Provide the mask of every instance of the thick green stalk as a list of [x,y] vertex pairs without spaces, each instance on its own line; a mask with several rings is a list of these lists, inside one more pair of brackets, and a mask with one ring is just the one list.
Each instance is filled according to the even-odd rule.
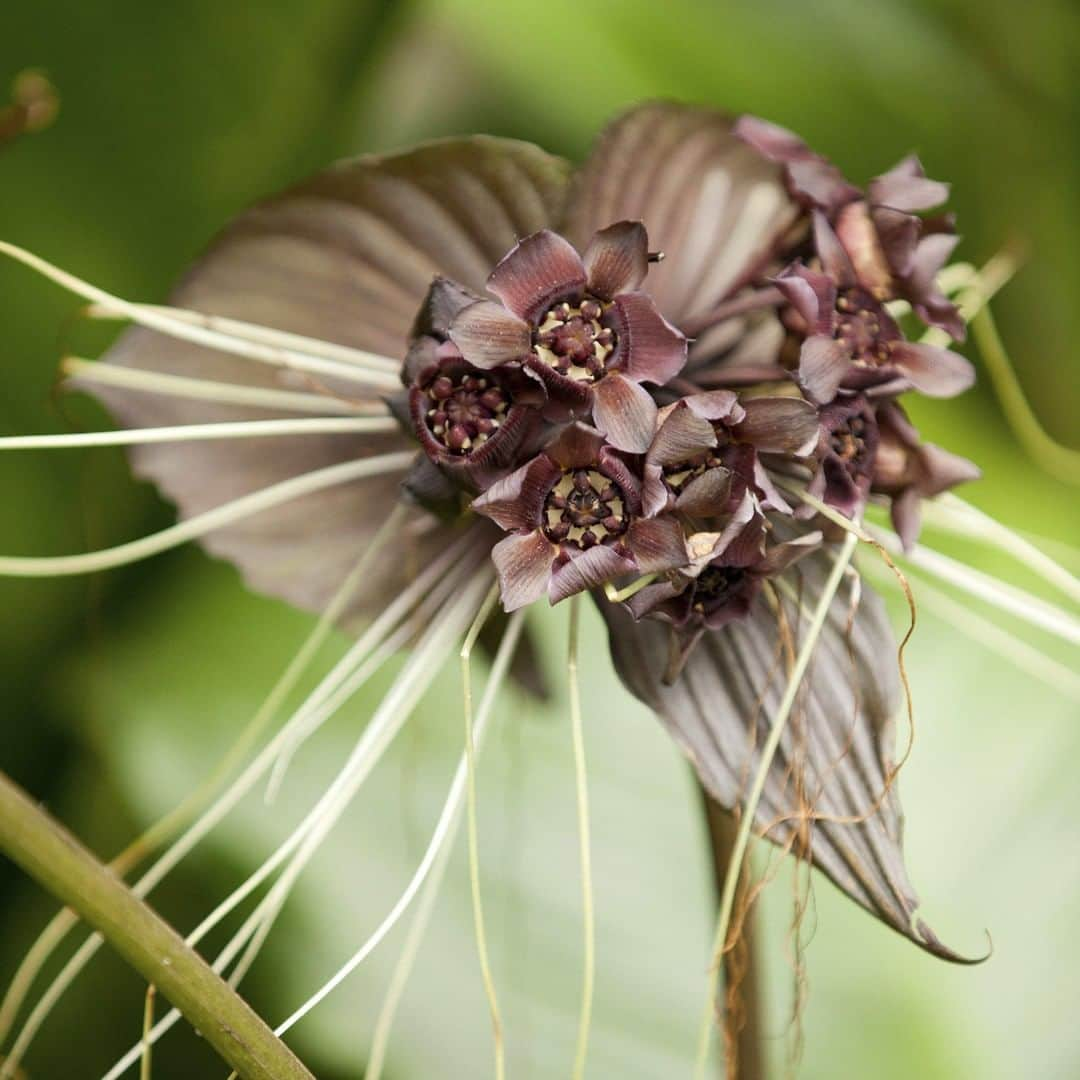
[[124,959],[171,1001],[244,1080],[314,1080],[311,1073],[250,1008],[168,924],[4,774],[0,772],[0,851],[103,935]]

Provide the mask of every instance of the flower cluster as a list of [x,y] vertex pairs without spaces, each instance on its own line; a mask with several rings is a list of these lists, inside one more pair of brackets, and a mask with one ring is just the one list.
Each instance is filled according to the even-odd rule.
[[954,307],[938,290],[934,278],[955,243],[951,219],[918,216],[945,200],[947,188],[926,178],[916,159],[908,159],[861,191],[790,133],[750,117],[735,126],[736,135],[768,161],[779,163],[799,216],[784,245],[741,294],[771,311],[784,330],[760,381],[724,380],[724,369],[695,364],[694,343],[664,317],[646,289],[650,265],[664,255],[650,252],[645,223],[627,220],[608,223],[579,250],[548,228],[522,238],[489,274],[486,298],[442,276],[434,280],[417,320],[402,377],[408,389],[396,408],[426,452],[405,485],[422,504],[454,514],[467,509],[489,518],[508,534],[492,550],[506,610],[521,608],[546,594],[553,604],[577,592],[629,582],[625,602],[635,618],[659,618],[675,630],[674,673],[700,634],[746,615],[764,583],[823,542],[813,509],[783,493],[790,485],[855,518],[872,497],[888,504],[905,546],[918,536],[920,500],[979,474],[972,464],[921,441],[896,399],[907,390],[948,397],[968,388],[974,376],[969,361],[949,350],[907,339],[890,303],[906,300],[925,321],[959,336],[963,327]]
[[[184,279],[165,308],[119,300],[8,244],[0,248],[92,302],[97,315],[137,321],[99,363],[69,358],[74,385],[92,391],[130,432],[134,467],[177,505],[185,524],[138,543],[81,556],[0,559],[0,574],[80,573],[125,563],[193,537],[237,566],[250,586],[364,632],[357,672],[404,641],[418,644],[396,687],[426,687],[471,620],[526,687],[546,685],[521,619],[491,617],[483,598],[496,572],[506,610],[591,592],[606,625],[614,667],[626,687],[655,713],[688,756],[708,797],[824,871],[849,897],[930,953],[957,960],[916,915],[917,899],[904,865],[890,726],[902,702],[892,625],[869,584],[839,596],[855,546],[836,515],[858,520],[871,502],[890,513],[900,544],[915,543],[922,501],[978,474],[972,464],[920,439],[901,404],[911,391],[947,398],[972,384],[969,362],[938,342],[963,337],[963,321],[937,281],[956,241],[951,218],[936,211],[948,194],[911,157],[861,190],[792,134],[761,121],[673,103],[645,103],[611,122],[580,167],[524,142],[480,136],[446,139],[394,154],[345,161],[239,216]],[[777,757],[759,756],[797,708],[799,745],[771,742]],[[752,770],[769,770],[758,805],[743,799]],[[807,666],[783,662],[791,645]]]

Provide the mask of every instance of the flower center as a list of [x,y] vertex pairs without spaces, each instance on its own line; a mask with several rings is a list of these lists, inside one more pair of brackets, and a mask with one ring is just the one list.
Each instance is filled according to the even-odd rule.
[[554,543],[565,543],[586,549],[621,535],[629,524],[622,493],[615,483],[594,468],[567,469],[545,499],[543,532]]
[[508,392],[489,377],[468,372],[453,374],[444,372],[437,375],[425,389],[429,402],[426,414],[427,425],[435,439],[452,453],[464,455],[484,443],[497,432],[513,402]]
[[866,440],[867,428],[865,417],[856,414],[831,433],[829,437],[830,450],[834,455],[851,468],[857,468],[865,463],[868,449]]
[[833,337],[846,348],[854,362],[863,366],[873,366],[889,362],[890,342],[883,334],[886,316],[880,303],[862,288],[841,289],[836,302],[837,318]]
[[694,598],[692,604],[693,611],[703,614],[707,614],[721,607],[736,595],[746,580],[746,571],[740,567],[707,565],[695,581]]
[[559,303],[546,312],[534,336],[534,351],[539,359],[553,368],[562,376],[581,382],[589,383],[598,381],[606,372],[608,362],[615,349],[616,336],[612,328],[601,325],[603,309],[599,301],[586,297],[576,307],[567,302]]

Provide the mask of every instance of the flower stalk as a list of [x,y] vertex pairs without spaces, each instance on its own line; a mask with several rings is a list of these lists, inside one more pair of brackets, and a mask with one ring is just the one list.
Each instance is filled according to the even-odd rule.
[[0,773],[0,848],[11,860],[103,934],[126,961],[165,995],[231,1066],[248,1080],[311,1080],[312,1074],[272,1032],[256,1013],[167,924],[10,779]]
[[859,538],[854,532],[848,532],[845,537],[836,560],[816,606],[804,641],[797,655],[782,699],[775,715],[741,815],[724,882],[714,942],[714,962],[710,975],[709,991],[694,1077],[703,1080],[711,1041],[713,1012],[719,975],[719,966],[727,946],[735,896],[757,811],[773,759],[779,746],[789,716],[827,616],[844,574],[853,557]]

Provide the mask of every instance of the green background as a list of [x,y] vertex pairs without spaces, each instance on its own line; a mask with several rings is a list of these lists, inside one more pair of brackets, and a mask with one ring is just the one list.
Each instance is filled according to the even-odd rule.
[[[1048,431],[1076,444],[1080,325],[1080,10],[1063,0],[1024,4],[954,0],[709,3],[686,0],[438,0],[404,3],[273,0],[263,3],[44,2],[5,5],[0,20],[0,86],[30,65],[46,69],[63,97],[56,125],[0,153],[0,234],[124,296],[155,301],[233,212],[346,153],[402,146],[429,136],[478,130],[527,138],[579,159],[604,119],[635,100],[662,95],[760,114],[794,128],[861,181],[917,149],[932,176],[952,180],[967,260],[983,261],[1006,243],[1023,245],[1028,263],[994,307],[1025,390]],[[955,947],[977,953],[990,930],[996,955],[977,969],[951,968],[927,957],[856,910],[823,881],[816,884],[801,1077],[1070,1078],[1079,1075],[1080,860],[1075,794],[1080,728],[1075,699],[1023,672],[926,611],[910,655],[919,718],[916,751],[903,777],[910,866],[932,924]],[[92,580],[0,582],[0,764],[105,856],[174,804],[210,769],[311,625],[278,603],[246,594],[232,570],[188,549]],[[599,930],[599,978],[591,1077],[687,1076],[701,1004],[711,902],[697,804],[687,772],[670,742],[614,681],[598,626],[587,623],[585,666]],[[580,925],[570,749],[563,697],[546,709],[511,699],[499,711],[481,782],[484,882],[514,1077],[567,1076],[577,1019]],[[419,858],[460,748],[460,691],[451,671],[437,685],[288,907],[245,989],[270,1021],[281,1019],[321,983],[380,920]],[[120,451],[13,453],[0,458],[0,550],[12,554],[64,553],[108,545],[169,523],[170,508],[128,477]],[[458,858],[400,1017],[388,1077],[475,1077],[489,1074],[489,1034],[473,944],[463,858]],[[0,430],[16,434],[103,423],[92,405],[50,398],[56,362],[64,351],[92,352],[106,339],[70,318],[77,303],[22,269],[0,264]],[[351,745],[385,678],[301,754],[272,812],[253,798],[156,895],[156,903],[182,929],[190,928],[294,822]],[[957,403],[917,405],[923,433],[982,464],[987,478],[964,494],[1011,526],[1077,544],[1076,490],[1047,477],[1018,448],[986,383]],[[51,1018],[28,1061],[31,1077],[97,1077],[139,1034],[143,986],[116,959],[103,954]],[[402,938],[400,932],[295,1033],[294,1043],[320,1078],[360,1076],[374,1015]],[[782,874],[765,900],[770,1049],[781,1072],[791,1034],[790,880]],[[50,900],[0,865],[0,983],[53,909]],[[225,1075],[199,1039],[179,1028],[155,1055],[155,1078]],[[537,616],[553,673],[565,649],[565,611]],[[963,557],[1029,585],[1022,571],[974,546]],[[1017,625],[1012,630],[1050,652],[1055,646]]]

